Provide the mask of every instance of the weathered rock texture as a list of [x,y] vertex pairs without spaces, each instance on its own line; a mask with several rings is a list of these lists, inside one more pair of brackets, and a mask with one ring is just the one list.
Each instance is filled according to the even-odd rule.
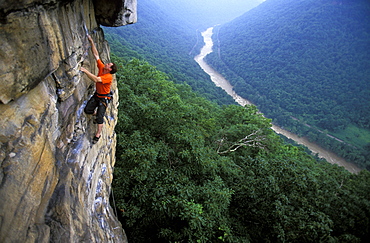
[[[97,69],[87,41],[85,27],[88,29],[96,44],[103,62],[109,61],[109,49],[99,25],[117,26],[136,22],[136,0],[97,1],[89,0],[0,0],[0,7],[0,189],[0,242],[126,242],[126,236],[109,203],[116,141],[114,129],[116,123],[118,99],[116,91],[107,113],[102,137],[97,144],[92,145],[91,140],[96,129],[92,117],[86,116],[83,112],[84,105],[94,91],[95,85],[85,76],[79,70],[82,65],[96,73]],[[112,88],[114,92],[117,88],[115,81]]]

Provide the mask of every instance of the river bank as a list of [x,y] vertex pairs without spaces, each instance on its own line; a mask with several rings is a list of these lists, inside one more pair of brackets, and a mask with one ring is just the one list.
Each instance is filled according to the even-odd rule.
[[[213,31],[213,27],[212,27],[201,33],[204,39],[205,44],[200,53],[194,59],[200,66],[211,78],[215,85],[222,88],[228,94],[239,104],[243,106],[247,104],[252,104],[251,102],[241,97],[233,91],[233,86],[219,73],[207,64],[204,60],[205,56],[212,52],[213,43],[212,39]],[[309,142],[306,138],[298,136],[277,126],[273,125],[272,124],[272,128],[276,133],[281,134],[288,138],[293,140],[299,144],[301,144],[305,146],[320,157],[326,159],[330,163],[345,167],[349,171],[352,173],[358,173],[361,169],[355,165],[346,161],[333,153],[325,149],[314,143]]]

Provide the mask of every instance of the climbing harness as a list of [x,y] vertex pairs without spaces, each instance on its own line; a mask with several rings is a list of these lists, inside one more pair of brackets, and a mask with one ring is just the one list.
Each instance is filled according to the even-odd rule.
[[[111,101],[112,103],[113,97],[113,92],[111,91],[110,93],[106,94],[100,94],[96,92],[95,91],[95,95],[106,108],[107,106]],[[107,98],[102,98],[98,96],[102,96]]]
[[111,90],[110,93],[106,94],[102,94],[95,92],[95,95],[99,97],[100,99],[99,95],[100,96],[106,97],[106,99],[111,100],[113,99],[113,93]]

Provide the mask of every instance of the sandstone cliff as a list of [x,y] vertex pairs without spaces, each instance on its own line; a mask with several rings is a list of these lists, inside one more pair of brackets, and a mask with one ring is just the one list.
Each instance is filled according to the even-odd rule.
[[[96,44],[103,62],[109,61],[109,48],[99,25],[118,26],[136,22],[136,0],[117,0],[109,1],[87,0],[0,0],[0,9],[0,164],[0,242],[126,242],[126,236],[109,203],[116,141],[114,130],[117,116],[118,96],[116,91],[106,115],[102,138],[93,146],[91,141],[96,128],[91,117],[84,115],[83,110],[85,103],[93,93],[95,85],[79,71],[81,64],[96,73],[96,66],[87,41],[85,27],[88,29]],[[118,87],[114,81],[113,92]]]

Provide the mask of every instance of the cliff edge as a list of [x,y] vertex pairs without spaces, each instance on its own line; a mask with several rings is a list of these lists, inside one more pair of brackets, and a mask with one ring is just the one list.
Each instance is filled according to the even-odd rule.
[[94,92],[95,84],[79,71],[82,65],[97,74],[96,63],[91,53],[86,34],[86,28],[95,41],[103,62],[109,61],[109,48],[100,25],[109,26],[119,26],[136,22],[136,0],[118,0],[108,1],[86,0],[26,0],[16,1],[6,0],[0,2],[0,147],[0,242],[127,242],[126,236],[109,203],[112,177],[115,160],[115,150],[116,140],[114,129],[117,119],[118,95],[116,81],[113,82],[114,99],[107,110],[102,137],[97,144],[92,145],[91,140],[96,130],[93,118],[84,114],[83,109],[87,101]]

